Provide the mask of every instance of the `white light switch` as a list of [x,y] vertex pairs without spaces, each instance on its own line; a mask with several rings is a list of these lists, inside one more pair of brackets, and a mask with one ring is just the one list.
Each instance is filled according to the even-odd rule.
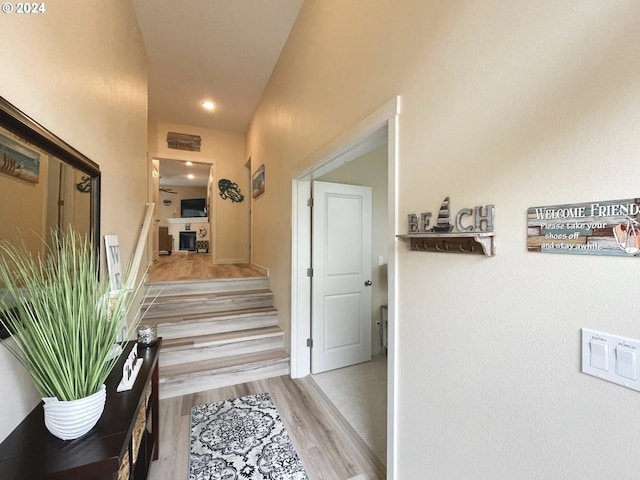
[[595,368],[605,371],[609,371],[608,356],[608,345],[605,343],[600,343],[596,341],[590,341],[590,365]]
[[617,375],[634,380],[636,379],[636,351],[619,345],[616,349],[616,371]]
[[640,392],[640,380],[637,370],[637,354],[640,350],[640,341],[611,334],[582,328],[582,373],[590,375]]

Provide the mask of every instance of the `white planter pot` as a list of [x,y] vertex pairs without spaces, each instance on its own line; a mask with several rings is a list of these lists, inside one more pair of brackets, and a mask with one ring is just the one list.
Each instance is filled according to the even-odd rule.
[[50,432],[55,436],[63,440],[70,440],[78,438],[91,430],[98,421],[103,412],[106,399],[106,389],[104,384],[99,391],[87,397],[81,399],[69,401],[60,401],[54,397],[43,398],[44,404],[44,413],[45,425]]

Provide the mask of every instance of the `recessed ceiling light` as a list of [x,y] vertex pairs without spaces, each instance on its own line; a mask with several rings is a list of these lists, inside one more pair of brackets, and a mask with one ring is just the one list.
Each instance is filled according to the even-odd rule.
[[191,166],[194,164],[190,161],[186,161],[185,163],[187,166]]
[[189,174],[188,177],[189,179],[193,179],[194,177],[194,175],[193,174]]
[[208,110],[212,110],[215,108],[215,104],[211,101],[206,100],[208,101],[203,101],[202,104],[203,108],[207,109]]

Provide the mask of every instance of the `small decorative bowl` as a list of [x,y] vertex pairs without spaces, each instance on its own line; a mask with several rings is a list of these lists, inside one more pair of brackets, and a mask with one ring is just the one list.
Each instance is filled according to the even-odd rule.
[[157,341],[157,326],[142,325],[138,327],[138,345],[142,347],[149,347],[155,345]]

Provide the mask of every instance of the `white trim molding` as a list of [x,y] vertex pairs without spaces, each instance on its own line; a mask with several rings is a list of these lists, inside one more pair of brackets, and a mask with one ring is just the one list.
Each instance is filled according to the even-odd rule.
[[394,480],[396,471],[395,456],[397,415],[396,408],[396,354],[397,242],[395,236],[397,229],[397,175],[398,153],[398,117],[400,113],[400,96],[395,97],[333,141],[308,158],[303,164],[311,166],[299,172],[292,180],[292,210],[291,335],[290,355],[291,361],[291,378],[299,378],[309,375],[311,371],[310,349],[307,345],[307,339],[311,338],[311,281],[307,274],[311,259],[311,212],[306,203],[311,195],[311,181],[316,178],[373,149],[386,143],[388,147],[388,224],[389,228],[388,249],[388,366],[387,389],[387,480]]

